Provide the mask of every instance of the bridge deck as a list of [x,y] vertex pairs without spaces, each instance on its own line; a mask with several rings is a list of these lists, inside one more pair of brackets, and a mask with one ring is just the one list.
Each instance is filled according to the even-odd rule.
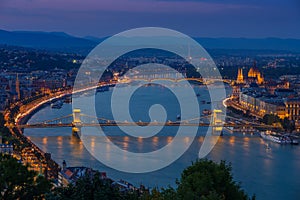
[[[165,122],[167,123],[155,122],[150,123],[144,122],[135,122],[129,123],[131,122],[127,122],[121,123],[123,122],[119,123],[85,123],[75,125],[78,127],[83,127],[112,126],[189,126],[208,127],[208,126],[215,127],[225,127],[244,128],[275,128],[271,126],[269,127],[265,125],[242,124],[237,124],[227,123],[220,125],[214,125],[207,123],[187,123],[181,122],[183,123],[177,122]],[[46,128],[67,127],[72,127],[76,126],[72,123],[61,123],[57,124],[32,124],[20,125],[17,127],[22,128]]]

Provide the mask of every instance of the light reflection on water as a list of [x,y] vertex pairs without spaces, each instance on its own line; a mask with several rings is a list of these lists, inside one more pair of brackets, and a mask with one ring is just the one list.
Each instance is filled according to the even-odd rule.
[[[246,138],[237,134],[233,136],[222,136],[215,147],[207,157],[216,161],[225,160],[232,163],[233,171],[236,180],[241,182],[246,191],[250,193],[256,193],[259,199],[297,199],[300,176],[298,172],[300,164],[300,155],[298,146],[283,146],[273,143],[269,144],[271,149],[267,150],[264,141],[256,135]],[[93,158],[84,147],[81,141],[67,133],[62,136],[51,136],[51,130],[46,130],[46,136],[38,136],[32,133],[31,139],[40,147],[47,152],[51,152],[54,159],[60,163],[65,159],[70,166],[86,166],[91,167],[108,172],[108,175],[116,179],[123,178],[137,185],[143,183],[151,187],[158,186],[165,186],[169,184],[175,186],[175,179],[180,177],[180,172],[193,161],[197,158],[199,148],[203,141],[204,137],[198,137],[186,154],[170,166],[156,172],[151,173],[134,175],[126,173],[121,173],[106,167]],[[114,136],[113,141],[117,141],[126,144],[127,150],[135,150],[140,151],[140,148],[149,148],[152,150],[163,144],[164,145],[171,142],[173,138],[172,136],[160,137],[153,137],[152,142],[145,144],[141,138],[135,141],[131,141],[129,137]],[[91,147],[97,145],[105,145],[107,153],[105,154],[107,158],[111,158],[110,149],[110,145],[104,141],[108,139],[103,137],[103,141],[96,141],[100,138],[91,139]],[[189,137],[182,137],[182,144],[185,145]],[[127,158],[125,155],[120,162],[126,162]],[[283,188],[286,188],[287,194],[282,193]]]
[[[236,181],[242,182],[242,187],[250,194],[256,193],[258,199],[300,199],[300,193],[298,192],[300,184],[300,148],[299,146],[282,145],[266,142],[257,135],[237,134],[232,135],[228,133],[219,139],[217,144],[207,157],[216,161],[225,160],[232,163],[234,177]],[[200,147],[204,140],[205,128],[199,128],[198,135],[191,146],[184,155],[171,165],[158,171],[144,174],[132,174],[119,172],[105,166],[95,159],[91,155],[85,148],[81,140],[71,135],[71,128],[59,128],[55,129],[31,129],[25,130],[25,134],[45,152],[50,152],[55,160],[60,164],[66,159],[68,166],[85,166],[94,168],[102,171],[106,171],[109,176],[115,179],[124,179],[138,186],[141,182],[149,187],[170,185],[175,186],[175,179],[180,177],[182,170],[191,164],[197,158]],[[156,150],[172,142],[174,136],[173,132],[174,128],[170,127],[164,131],[168,131],[152,138],[135,138],[119,134],[117,129],[105,127],[109,133],[109,137],[97,137],[91,138],[90,146],[95,150],[97,145],[104,145],[106,151],[105,155],[107,159],[112,159],[114,155],[110,154],[111,147],[107,142],[112,141],[122,149],[135,152],[148,152]],[[39,111],[32,117],[31,121],[38,121],[60,117],[71,113],[71,105],[64,104],[61,110],[57,110],[47,107]],[[186,145],[192,138],[188,136],[182,138],[182,145]],[[120,162],[126,163],[128,157],[124,156]],[[172,156],[172,148],[166,155]],[[205,94],[201,94],[200,102],[205,97]],[[165,158],[161,158],[157,163]],[[267,145],[271,148],[267,149]]]

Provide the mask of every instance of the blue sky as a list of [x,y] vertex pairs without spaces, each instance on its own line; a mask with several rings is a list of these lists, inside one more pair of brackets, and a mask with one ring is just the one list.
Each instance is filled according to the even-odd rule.
[[128,29],[147,26],[155,26],[169,28],[182,32],[191,36],[208,37],[243,37],[256,38],[269,37],[292,38],[300,38],[300,0],[195,0],[190,0],[186,1],[182,0],[0,0],[0,29],[11,30],[57,31],[61,31],[78,36],[96,36],[98,37],[109,36]]

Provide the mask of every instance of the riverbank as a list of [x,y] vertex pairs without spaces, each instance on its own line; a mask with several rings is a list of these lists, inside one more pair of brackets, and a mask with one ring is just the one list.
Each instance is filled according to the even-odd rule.
[[[251,134],[233,133],[234,134],[225,133],[223,137],[219,137],[218,143],[215,146],[207,158],[219,162],[224,159],[232,164],[233,172],[235,181],[242,182],[242,188],[250,194],[256,194],[257,199],[270,199],[279,200],[284,198],[289,199],[293,199],[298,193],[297,187],[300,183],[299,175],[296,170],[300,163],[300,155],[299,146],[283,145],[265,141],[256,134],[252,135]],[[44,150],[51,153],[54,160],[60,163],[65,159],[69,166],[86,166],[101,171],[107,172],[108,176],[115,180],[123,179],[137,186],[141,184],[151,188],[158,187],[164,187],[168,185],[176,187],[175,180],[180,177],[180,173],[198,157],[199,148],[202,147],[204,128],[199,128],[199,137],[195,138],[194,143],[186,153],[170,166],[155,172],[140,174],[132,174],[120,172],[107,167],[95,159],[86,149],[80,140],[71,135],[71,128],[56,128],[54,134],[52,129],[42,129],[43,134],[41,134],[39,129],[26,129],[24,134],[29,137],[37,145]],[[136,139],[120,135],[118,129],[113,127],[109,127],[105,129],[113,136],[110,138],[123,148],[135,152],[149,152],[164,146],[174,138],[171,134],[173,131],[173,127],[166,127],[165,132],[171,133],[148,139]],[[50,113],[52,118],[66,115],[70,113],[72,108],[70,104],[65,104],[61,109],[51,109],[49,106],[41,110],[32,117],[32,122],[46,120]],[[109,153],[109,148],[106,143],[106,139],[96,138],[89,144],[94,146],[103,145],[108,148],[106,156],[112,158],[116,155]],[[118,160],[126,165],[128,161],[125,156]],[[188,136],[181,139],[182,145],[185,145],[189,138]],[[139,110],[137,118],[144,115],[143,111]],[[101,104],[99,109],[104,112],[105,105]],[[140,96],[148,95],[155,98],[153,94],[144,93]],[[172,103],[169,99],[165,99],[166,103]],[[108,95],[108,93],[99,93],[98,95]],[[284,189],[288,193],[279,193]],[[283,177],[282,169],[286,169]],[[175,116],[178,113],[171,111]],[[267,144],[270,149],[265,149]]]
[[25,102],[23,101],[17,102],[4,112],[6,122],[6,126],[8,127],[11,134],[14,137],[20,142],[20,149],[18,153],[21,157],[22,161],[27,161],[26,163],[30,165],[36,165],[38,166],[35,171],[39,173],[43,173],[46,178],[51,179],[58,179],[58,173],[60,170],[60,166],[51,158],[51,154],[43,151],[36,145],[27,137],[23,134],[23,130],[22,130],[17,126],[27,122],[34,114],[47,105],[47,103],[55,99],[63,98],[66,95],[70,94],[73,91],[69,88],[66,90],[61,90],[55,93],[49,94],[36,99],[32,97],[34,100],[30,101],[30,99]]
[[[46,107],[50,102],[59,100],[66,96],[83,92],[89,90],[97,88],[99,86],[92,86],[94,87],[83,88],[78,90],[74,92],[72,88],[68,88],[59,90],[54,93],[52,93],[45,95],[34,96],[25,100],[22,100],[11,105],[10,108],[5,110],[3,114],[6,122],[5,126],[6,125],[9,129],[11,135],[17,139],[21,144],[19,155],[23,155],[23,160],[34,160],[34,163],[26,163],[30,165],[32,164],[40,166],[35,170],[39,173],[43,173],[47,179],[53,179],[58,180],[58,173],[61,168],[58,163],[53,160],[50,153],[44,152],[27,137],[23,134],[23,130],[18,127],[18,125],[26,124],[31,117],[41,109]],[[34,158],[32,159],[32,155]]]

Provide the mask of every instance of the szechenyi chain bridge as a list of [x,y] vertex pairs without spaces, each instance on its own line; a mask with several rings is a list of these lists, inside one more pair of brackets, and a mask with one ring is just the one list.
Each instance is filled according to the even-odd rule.
[[[225,118],[225,113],[217,109],[212,110],[212,114],[190,119],[179,119],[175,121],[167,120],[169,121],[155,121],[151,122],[141,121],[130,122],[126,121],[118,121],[101,117],[90,116],[83,113],[82,114],[80,109],[74,109],[73,112],[65,116],[38,122],[30,123],[20,123],[19,118],[22,118],[40,106],[48,102],[57,98],[61,98],[66,95],[76,94],[95,89],[99,87],[112,86],[118,84],[118,81],[114,81],[110,83],[99,83],[94,86],[88,87],[84,87],[75,91],[70,91],[70,90],[54,95],[47,99],[42,101],[37,104],[32,104],[32,107],[26,109],[27,113],[20,113],[17,117],[15,125],[20,129],[29,128],[44,128],[67,127],[72,127],[73,134],[79,131],[81,127],[98,126],[104,127],[105,126],[186,126],[213,127],[213,130],[221,131],[222,127],[229,128],[235,128],[235,129],[253,133],[256,128],[265,129],[274,129],[274,127],[256,122],[247,121],[236,118],[230,116],[226,116],[225,121],[220,118]],[[172,78],[166,78],[162,77],[149,79],[139,77],[129,80],[131,81],[145,81],[150,82],[161,81],[180,82],[185,80],[189,81],[193,81],[205,84],[211,84],[215,82],[223,82],[229,84],[233,83],[233,81],[228,79],[213,79],[205,80],[201,78],[184,78],[180,79]],[[119,84],[126,84],[128,81],[119,81]]]

